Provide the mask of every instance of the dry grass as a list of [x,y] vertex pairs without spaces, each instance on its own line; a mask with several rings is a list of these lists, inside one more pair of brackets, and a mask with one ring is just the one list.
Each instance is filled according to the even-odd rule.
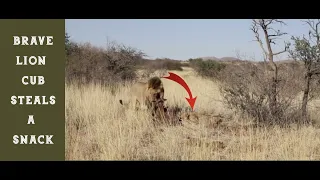
[[[190,68],[184,68],[184,71],[175,72],[184,78],[190,87],[194,95],[198,96],[195,107],[196,112],[202,113],[199,123],[184,122],[184,126],[166,127],[167,126],[154,127],[149,116],[144,111],[138,112],[123,108],[118,101],[127,95],[128,87],[124,87],[114,94],[108,88],[95,85],[90,85],[79,87],[71,84],[66,86],[66,160],[73,160],[316,160],[320,159],[320,134],[318,129],[314,127],[297,127],[293,125],[291,129],[282,129],[278,127],[266,128],[255,128],[251,126],[250,120],[244,121],[226,109],[221,101],[218,84],[196,76]],[[187,93],[181,86],[170,80],[163,79],[166,88],[165,96],[169,105],[187,106]],[[311,103],[314,119],[319,121],[319,101]],[[212,115],[221,113],[225,117],[219,125],[215,124],[216,120]]]

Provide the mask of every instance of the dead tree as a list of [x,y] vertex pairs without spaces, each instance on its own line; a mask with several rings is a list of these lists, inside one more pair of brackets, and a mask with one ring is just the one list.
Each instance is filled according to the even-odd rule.
[[309,101],[310,88],[311,80],[312,82],[314,76],[319,75],[320,75],[320,34],[319,30],[320,26],[320,19],[316,20],[309,20],[305,21],[308,26],[310,27],[308,39],[304,35],[302,38],[298,37],[292,37],[292,40],[294,40],[294,49],[290,51],[290,56],[295,60],[303,61],[304,63],[305,71],[304,80],[305,78],[304,86],[301,110],[303,120],[308,121],[307,109],[308,99]]
[[[270,112],[273,117],[276,117],[278,104],[277,97],[278,72],[278,68],[274,60],[274,56],[284,53],[288,50],[289,46],[289,44],[285,43],[285,47],[283,51],[277,52],[273,52],[273,50],[271,46],[271,44],[276,44],[275,40],[280,37],[287,34],[287,33],[282,32],[279,30],[275,30],[272,26],[277,23],[282,25],[286,25],[283,21],[275,19],[255,19],[252,21],[252,25],[251,29],[253,32],[258,43],[264,54],[265,59],[264,57],[265,62],[269,62],[269,66],[266,66],[266,71],[270,71],[272,73],[272,77],[270,82],[269,97],[269,106]],[[264,40],[260,37],[259,30],[261,30],[264,37]],[[263,40],[265,43],[266,47],[264,47],[264,45]]]

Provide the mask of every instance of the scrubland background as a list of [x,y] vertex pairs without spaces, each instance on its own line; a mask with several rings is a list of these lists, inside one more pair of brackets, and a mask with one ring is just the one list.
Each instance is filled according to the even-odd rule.
[[[261,69],[265,66],[263,62],[251,61],[244,59],[219,61],[215,60],[193,59],[186,61],[166,59],[147,60],[141,51],[113,42],[108,42],[107,48],[103,49],[93,46],[88,43],[82,44],[68,41],[70,37],[66,36],[66,127],[66,160],[73,160],[316,160],[320,159],[320,132],[318,128],[320,121],[320,110],[319,85],[317,81],[313,81],[311,94],[313,99],[308,102],[308,114],[310,118],[309,122],[301,122],[300,112],[304,80],[303,71],[303,62],[285,61],[278,62],[279,68],[280,88],[278,97],[281,111],[277,117],[271,117],[268,112],[268,107],[265,98],[266,77]],[[153,126],[150,116],[143,111],[135,111],[121,106],[118,99],[126,99],[130,97],[130,84],[137,81],[144,81],[150,77],[167,75],[168,71],[176,73],[186,81],[195,97],[197,96],[195,111],[200,114],[200,122],[183,121],[183,126]],[[185,98],[189,95],[179,84],[166,79],[162,79],[165,89],[165,95],[169,107],[189,107]]]

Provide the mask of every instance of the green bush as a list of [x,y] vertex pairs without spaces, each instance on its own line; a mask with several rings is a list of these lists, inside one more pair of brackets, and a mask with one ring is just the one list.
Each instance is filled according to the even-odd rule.
[[66,69],[65,67],[66,74],[66,78],[67,82],[75,80],[79,81],[82,83],[97,82],[106,84],[120,82],[128,80],[134,80],[136,77],[136,64],[143,59],[144,54],[140,51],[133,48],[118,44],[114,42],[108,44],[107,48],[98,48],[88,43],[82,44],[76,43],[69,40],[70,37],[66,33]]
[[145,68],[155,70],[172,70],[183,71],[182,67],[182,63],[180,61],[164,58],[166,59],[158,59],[160,58],[153,60],[143,60],[139,61],[139,65],[141,68]]
[[216,78],[219,72],[225,68],[226,66],[226,64],[212,60],[208,60],[204,61],[203,59],[199,58],[197,59],[189,59],[189,63],[190,65],[200,76],[205,77],[212,78]]

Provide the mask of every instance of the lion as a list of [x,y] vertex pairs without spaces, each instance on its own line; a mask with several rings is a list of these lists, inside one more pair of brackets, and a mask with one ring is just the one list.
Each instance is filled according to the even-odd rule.
[[[142,106],[146,106],[148,110],[156,111],[157,107],[162,107],[160,108],[161,110],[164,103],[167,99],[164,98],[164,87],[162,82],[160,78],[158,77],[152,77],[146,82],[138,82],[132,86],[130,92],[129,91],[129,96],[134,99],[135,107],[136,110],[140,109]],[[120,102],[123,106],[124,104],[123,102],[120,98]]]
[[179,119],[183,120],[184,121],[190,121],[197,124],[199,123],[199,113],[198,113],[194,111],[181,111],[179,114]]
[[187,121],[196,124],[202,124],[209,128],[215,128],[219,126],[224,120],[225,118],[223,115],[219,114],[215,115],[210,113],[203,112],[191,111],[186,110],[180,112],[179,117],[182,121]]

